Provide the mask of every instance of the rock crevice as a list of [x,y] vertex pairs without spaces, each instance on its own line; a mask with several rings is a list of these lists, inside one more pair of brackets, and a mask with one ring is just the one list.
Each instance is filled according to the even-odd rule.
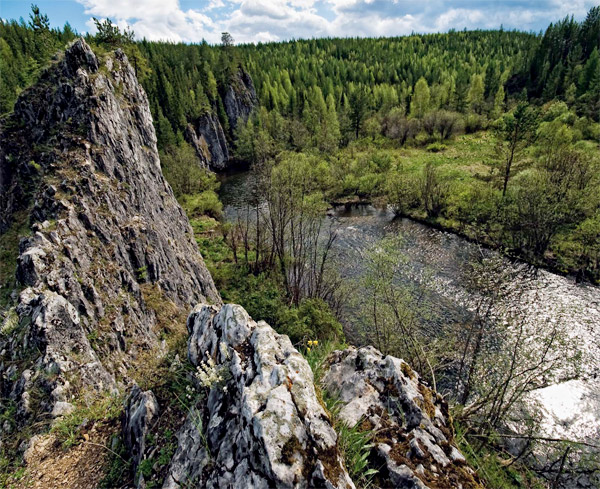
[[181,488],[183,474],[194,476],[193,484],[205,488],[248,487],[265,488],[270,487],[293,488],[317,487],[348,488],[354,487],[343,465],[337,446],[337,436],[325,411],[318,401],[309,365],[293,346],[287,336],[279,335],[267,323],[253,321],[242,307],[235,305],[216,306],[198,305],[188,319],[189,341],[189,359],[195,365],[214,365],[225,380],[211,386],[205,402],[200,404],[200,411],[192,413],[178,435],[179,443],[163,489]]

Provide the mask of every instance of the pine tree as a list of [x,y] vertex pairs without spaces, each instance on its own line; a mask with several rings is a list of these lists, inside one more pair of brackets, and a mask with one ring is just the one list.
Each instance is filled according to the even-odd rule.
[[505,95],[504,86],[500,85],[497,90],[494,98],[493,117],[498,118],[503,111],[504,104],[505,100]]
[[411,116],[418,118],[422,118],[429,109],[430,99],[430,90],[427,81],[422,76],[415,85],[413,94],[411,102]]
[[478,74],[472,74],[469,90],[467,96],[467,102],[470,109],[474,112],[478,114],[482,114],[484,107],[484,82],[482,76]]

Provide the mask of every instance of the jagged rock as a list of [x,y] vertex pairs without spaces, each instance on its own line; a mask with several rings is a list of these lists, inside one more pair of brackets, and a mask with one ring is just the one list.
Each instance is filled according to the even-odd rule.
[[427,387],[404,361],[391,356],[384,356],[371,346],[358,349],[352,348],[332,353],[323,380],[323,385],[329,393],[340,400],[339,416],[352,427],[360,422],[363,429],[374,430],[375,436],[370,456],[370,466],[379,470],[378,482],[381,487],[426,488],[478,488],[482,487],[474,471],[466,464],[465,459],[453,443],[453,435],[447,404],[441,396]]
[[37,412],[63,413],[71,397],[116,388],[114,372],[126,373],[139,351],[160,347],[158,336],[165,317],[174,318],[180,311],[183,317],[197,301],[221,302],[198,250],[188,221],[161,172],[153,124],[146,96],[122,50],[99,60],[82,38],[70,45],[63,57],[42,74],[38,82],[20,95],[13,114],[0,121],[0,232],[4,232],[14,221],[29,222],[33,235],[21,240],[18,252],[17,279],[25,289],[20,293],[16,309],[20,322],[8,339],[0,337],[0,397],[9,397],[16,402],[19,421],[24,421],[31,411],[32,388]]
[[188,125],[185,134],[186,140],[192,145],[201,161],[206,167],[216,171],[225,169],[229,161],[229,150],[225,134],[217,117],[214,113],[208,112],[199,118],[196,122],[194,126]]
[[226,91],[225,96],[223,101],[226,113],[227,114],[231,130],[234,131],[237,127],[239,120],[245,121],[253,110],[257,103],[257,98],[255,89],[250,75],[243,70],[241,68],[234,77]]
[[293,346],[287,336],[280,335],[264,322],[255,323],[241,306],[227,305],[220,308],[201,304],[195,308],[188,319],[189,341],[189,359],[196,365],[215,361],[214,373],[223,380],[213,384],[206,400],[197,412],[191,413],[178,435],[179,443],[163,488],[172,489],[188,486],[211,488],[305,488],[309,487],[350,488],[354,486],[343,466],[336,444],[337,436],[324,409],[317,400],[311,368]]
[[[150,391],[143,392],[136,383],[132,389],[126,403],[122,429],[125,445],[130,453],[133,464],[133,471],[137,474],[137,469],[143,457],[145,449],[146,437],[159,414],[159,406],[154,394]],[[140,473],[136,482],[137,487],[143,486],[143,477]]]
[[[203,166],[215,171],[220,171],[226,169],[230,161],[230,152],[226,135],[220,122],[214,111],[209,111],[200,117],[194,123],[187,126],[184,135],[186,140],[195,150]],[[229,141],[233,140],[235,136],[234,132],[240,119],[245,121],[257,104],[257,98],[254,86],[250,75],[240,68],[224,92],[223,103],[229,122]]]

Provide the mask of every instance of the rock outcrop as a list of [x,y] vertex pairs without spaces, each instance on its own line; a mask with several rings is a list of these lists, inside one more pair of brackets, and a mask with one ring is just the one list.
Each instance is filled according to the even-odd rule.
[[142,474],[139,474],[138,467],[144,455],[146,444],[146,438],[159,415],[159,406],[155,396],[151,391],[143,392],[136,383],[132,389],[127,402],[123,419],[123,424],[122,428],[123,436],[123,440],[127,448],[132,460],[133,471],[138,477],[137,484],[142,485],[143,483]]
[[220,308],[202,304],[194,309],[187,322],[190,334],[188,354],[193,365],[204,365],[212,382],[206,398],[199,402],[178,434],[178,447],[172,460],[163,488],[172,489],[191,486],[209,488],[325,488],[354,488],[344,467],[337,446],[337,436],[325,411],[317,399],[311,370],[307,362],[292,345],[288,337],[277,333],[264,322],[254,322],[240,305],[226,305]]
[[215,171],[220,171],[226,168],[228,164],[230,156],[227,140],[221,125],[216,115],[210,112],[200,117],[194,125],[189,124],[185,134],[186,139],[192,146],[195,150],[202,163],[205,167]]
[[329,358],[323,381],[325,389],[341,402],[339,416],[351,427],[360,423],[361,427],[374,433],[374,439],[369,460],[371,467],[378,470],[376,482],[379,487],[392,487],[421,489],[448,488],[482,488],[479,480],[453,442],[453,434],[447,405],[443,398],[425,385],[407,363],[400,359],[390,356],[384,356],[373,346],[334,352]]
[[[338,438],[329,414],[319,400],[310,366],[285,336],[277,334],[266,322],[254,322],[242,307],[235,305],[216,306],[201,304],[194,308],[188,319],[188,359],[198,370],[190,379],[194,387],[187,387],[194,395],[185,421],[177,433],[177,447],[167,469],[156,482],[163,482],[162,489],[179,489],[185,487],[225,488],[253,487],[258,488],[354,488],[343,461]],[[447,405],[444,400],[421,381],[416,373],[402,360],[382,354],[371,346],[358,349],[351,347],[343,351],[334,351],[323,364],[322,388],[338,403],[337,421],[369,433],[369,468],[376,472],[370,484],[374,488],[444,489],[449,488],[482,489],[481,483],[456,446]],[[128,405],[140,405],[142,392],[135,387]],[[135,425],[134,416],[130,414],[125,426]],[[139,449],[135,454],[135,465],[141,460]],[[144,393],[145,399],[153,399],[151,393]]]
[[227,136],[217,116],[214,111],[208,112],[195,121],[186,128],[185,137],[195,150],[203,166],[215,171],[222,171],[229,166],[231,153],[228,142],[235,140],[235,131],[239,121],[246,121],[258,102],[256,92],[251,77],[247,72],[240,68],[224,91],[222,101],[229,123],[229,132]]
[[20,95],[13,114],[1,122],[0,145],[0,233],[20,221],[29,222],[31,236],[20,241],[16,274],[21,287],[15,310],[18,317],[10,331],[0,337],[0,396],[16,404],[19,421],[24,421],[33,413],[48,412],[58,415],[70,410],[71,398],[79,398],[87,392],[113,390],[121,379],[127,379],[131,362],[143,351],[159,348],[167,327],[177,327],[177,320],[199,301],[219,303],[220,298],[198,251],[188,221],[161,172],[148,100],[123,52],[119,51],[100,60],[83,40],[79,39],[41,76],[37,84]]
[[231,130],[234,131],[237,127],[239,120],[245,121],[248,117],[257,103],[257,98],[255,89],[250,75],[241,68],[233,78],[225,93],[223,101],[226,113],[227,114]]

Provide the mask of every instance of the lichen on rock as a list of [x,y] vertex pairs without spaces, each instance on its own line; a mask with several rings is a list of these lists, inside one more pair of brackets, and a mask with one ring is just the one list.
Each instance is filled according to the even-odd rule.
[[[201,304],[196,307],[188,319],[190,361],[196,366],[212,357],[217,366],[227,365],[230,375],[226,384],[211,387],[201,414],[193,413],[178,434],[179,446],[173,458],[164,489],[182,488],[192,475],[195,487],[217,488],[262,487],[300,488],[315,487],[348,488],[354,487],[345,469],[337,448],[337,436],[325,411],[317,399],[310,367],[286,336],[277,334],[267,323],[253,321],[239,305],[212,306]],[[193,416],[202,416],[202,423],[193,423]],[[206,439],[206,447],[201,441],[204,435]]]
[[360,423],[375,434],[370,456],[370,466],[378,470],[377,481],[380,487],[411,487],[423,489],[446,488],[482,488],[478,476],[466,463],[465,459],[454,443],[451,423],[447,404],[440,395],[430,389],[403,360],[390,356],[384,356],[372,346],[334,351],[328,359],[328,365],[322,380],[326,390],[340,402],[339,417],[351,427]]

